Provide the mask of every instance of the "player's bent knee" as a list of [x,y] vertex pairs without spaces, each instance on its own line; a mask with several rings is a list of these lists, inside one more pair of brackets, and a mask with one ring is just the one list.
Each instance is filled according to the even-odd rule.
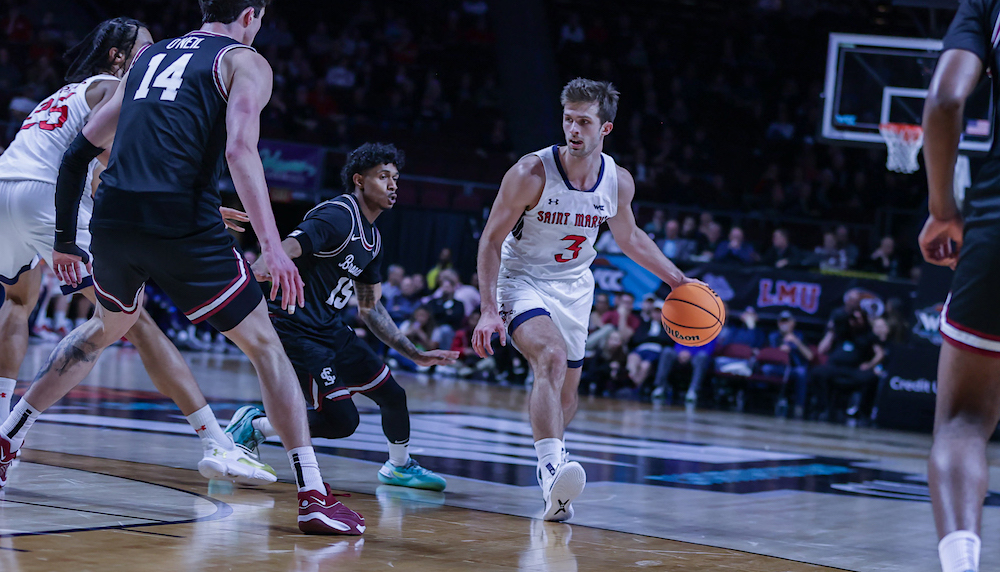
[[321,411],[309,410],[309,423],[311,436],[314,437],[334,439],[345,438],[354,434],[360,422],[359,412],[353,407],[341,407],[328,406]]

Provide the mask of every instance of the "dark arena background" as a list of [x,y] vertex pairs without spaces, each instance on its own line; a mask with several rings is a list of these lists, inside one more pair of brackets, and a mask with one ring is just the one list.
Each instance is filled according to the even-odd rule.
[[[378,404],[357,394],[358,428],[349,438],[312,438],[323,477],[368,523],[363,536],[308,536],[294,527],[296,477],[277,438],[260,443],[259,458],[276,470],[278,483],[257,487],[201,477],[197,436],[175,403],[158,392],[135,347],[124,338],[104,351],[85,380],[38,417],[0,493],[0,571],[104,570],[419,571],[733,570],[771,572],[824,570],[933,572],[940,569],[927,472],[934,420],[941,318],[953,271],[925,263],[916,240],[929,210],[924,156],[913,173],[890,172],[882,124],[917,125],[957,0],[396,0],[271,1],[253,45],[273,69],[273,91],[261,114],[259,150],[278,232],[284,239],[316,205],[349,191],[340,178],[348,153],[366,142],[392,143],[405,153],[392,207],[380,215],[382,304],[395,325],[421,349],[459,351],[454,365],[420,366],[376,338],[350,289],[331,293],[327,302],[406,390],[412,458],[448,481],[444,492],[384,484],[378,476],[388,451]],[[636,180],[632,210],[637,225],[686,276],[706,282],[727,305],[728,318],[718,339],[699,349],[675,344],[659,324],[668,285],[623,252],[605,224],[595,242],[593,309],[576,317],[589,327],[576,414],[563,439],[571,459],[585,467],[588,481],[568,522],[543,522],[528,402],[537,376],[511,342],[483,360],[474,351],[473,332],[481,316],[477,253],[504,174],[526,154],[566,143],[559,93],[576,77],[614,83],[621,100],[603,151]],[[124,15],[145,22],[154,43],[201,27],[200,3],[193,0],[0,0],[0,145],[8,149],[39,107],[66,84],[67,52],[103,20]],[[207,322],[192,323],[153,279],[142,291],[144,308],[186,361],[223,429],[244,404],[261,406],[262,395],[251,360]],[[16,372],[15,405],[64,337],[92,317],[95,306],[82,296],[63,297],[51,268],[42,262],[37,304],[30,310],[27,355]],[[993,82],[983,79],[966,104],[954,186],[960,198],[981,169],[994,138]],[[982,562],[1000,562],[1000,466],[990,442]],[[11,295],[0,310],[0,366],[16,353]],[[247,221],[233,236],[251,264],[262,255],[256,232]],[[227,165],[217,187],[224,207],[244,209]],[[0,250],[13,248],[14,232],[0,224]],[[9,203],[0,184],[0,211]]]

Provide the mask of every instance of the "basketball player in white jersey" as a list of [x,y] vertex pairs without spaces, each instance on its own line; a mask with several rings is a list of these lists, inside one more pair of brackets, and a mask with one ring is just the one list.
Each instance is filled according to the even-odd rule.
[[[6,292],[0,313],[0,421],[7,417],[16,378],[28,347],[28,318],[38,299],[41,271],[37,264],[42,258],[51,266],[55,227],[55,185],[62,156],[91,116],[109,101],[137,52],[153,40],[143,24],[133,19],[116,18],[103,22],[66,55],[74,58],[65,78],[69,83],[37,106],[23,123],[13,142],[0,157],[0,278]],[[181,355],[143,309],[135,326],[128,333],[157,389],[176,403],[202,440],[205,454],[198,466],[204,477],[235,480],[245,484],[267,484],[277,481],[273,469],[248,455],[223,432]],[[90,235],[87,231],[94,203],[91,194],[85,192],[80,206],[77,245],[89,254]],[[88,274],[62,283],[63,294],[79,292],[95,303],[93,282]],[[103,168],[97,159],[91,165],[91,177]]]
[[594,279],[589,267],[597,254],[593,246],[601,225],[606,221],[622,251],[673,288],[690,281],[636,224],[631,206],[635,190],[633,176],[602,151],[604,138],[612,131],[619,95],[610,83],[577,78],[564,87],[561,98],[566,146],[553,146],[524,156],[505,174],[479,245],[478,269],[482,299],[482,316],[473,336],[473,345],[480,357],[492,352],[491,339],[495,333],[505,346],[507,334],[529,362],[535,379],[528,405],[538,459],[538,478],[545,503],[544,520],[561,521],[573,517],[572,500],[582,493],[587,478],[581,464],[568,460],[562,440],[565,429],[577,410],[577,396],[594,293]]

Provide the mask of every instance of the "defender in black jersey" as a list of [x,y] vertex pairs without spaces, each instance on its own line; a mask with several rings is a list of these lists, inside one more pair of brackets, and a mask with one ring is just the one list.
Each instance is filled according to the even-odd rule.
[[270,298],[282,292],[282,308],[299,304],[303,298],[301,277],[281,247],[257,150],[260,114],[271,93],[271,66],[249,46],[260,28],[267,0],[213,0],[201,2],[204,26],[182,37],[151,44],[138,54],[110,101],[95,115],[65,153],[56,186],[56,236],[53,259],[57,272],[73,274],[86,254],[75,245],[77,212],[89,162],[114,141],[109,165],[97,194],[92,222],[95,288],[101,301],[94,318],[63,339],[0,432],[0,480],[5,475],[33,420],[84,378],[103,349],[118,339],[135,323],[145,281],[151,277],[193,321],[207,320],[246,352],[259,375],[262,393],[284,442],[299,486],[298,526],[305,533],[361,535],[365,529],[364,518],[338,502],[322,479],[311,444],[303,405],[296,395],[293,369],[268,318],[261,292],[240,252],[219,218],[217,183],[226,158],[234,184],[260,240],[263,254],[275,278]]
[[[382,241],[373,221],[394,204],[398,169],[403,166],[403,154],[392,145],[365,144],[350,153],[341,175],[348,193],[315,206],[281,245],[295,261],[305,282],[306,304],[293,314],[282,312],[275,301],[271,303],[272,320],[299,379],[306,398],[312,407],[309,412],[310,430],[314,437],[343,438],[355,433],[360,417],[350,396],[362,393],[379,405],[390,456],[377,475],[382,483],[441,491],[446,480],[418,465],[407,453],[410,429],[405,392],[371,348],[357,337],[353,329],[341,320],[340,312],[356,292],[361,319],[379,339],[419,365],[451,364],[458,358],[458,352],[438,350],[421,352],[399,331],[381,302]],[[226,430],[252,451],[260,440],[271,435],[261,410],[245,406]],[[252,268],[259,279],[269,279],[267,262],[260,259]]]
[[930,455],[928,478],[939,541],[939,554],[944,572],[978,572],[982,507],[988,484],[987,441],[1000,420],[1000,307],[997,296],[1000,289],[1000,147],[996,139],[960,210],[952,193],[955,162],[962,130],[964,103],[987,70],[992,73],[994,117],[1000,117],[1000,93],[997,81],[1000,64],[1000,0],[963,0],[947,33],[923,110],[924,152],[929,188],[929,216],[918,240],[926,261],[955,269],[952,288],[942,312],[941,333],[945,342],[940,349],[933,444]]

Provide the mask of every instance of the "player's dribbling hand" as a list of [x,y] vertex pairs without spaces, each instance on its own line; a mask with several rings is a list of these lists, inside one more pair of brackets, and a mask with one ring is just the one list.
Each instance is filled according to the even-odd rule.
[[946,220],[940,220],[931,215],[929,215],[920,233],[918,240],[923,257],[927,262],[940,266],[946,266],[954,270],[957,264],[963,239],[964,222],[960,215]]
[[226,228],[238,232],[245,232],[245,228],[238,223],[245,223],[249,222],[249,215],[242,211],[226,207],[220,207],[220,213]]
[[265,259],[265,263],[270,272],[271,285],[270,300],[274,301],[280,291],[282,295],[281,308],[293,314],[295,306],[300,306],[304,304],[304,284],[296,267],[284,250],[280,247],[268,249],[263,252],[261,258]]
[[412,361],[422,367],[427,367],[437,365],[453,365],[460,355],[460,352],[447,350],[433,350],[420,352]]
[[84,264],[92,275],[92,264],[87,253],[74,243],[57,243],[52,252],[53,271],[60,280],[69,285],[75,287],[81,283],[84,277],[80,265]]
[[492,334],[498,333],[501,345],[506,346],[506,329],[503,321],[497,311],[492,312],[483,312],[479,321],[474,331],[472,339],[473,349],[481,359],[494,354],[491,344]]
[[706,283],[698,279],[685,276],[671,289],[675,289],[675,288],[685,284],[700,284],[710,288]]

